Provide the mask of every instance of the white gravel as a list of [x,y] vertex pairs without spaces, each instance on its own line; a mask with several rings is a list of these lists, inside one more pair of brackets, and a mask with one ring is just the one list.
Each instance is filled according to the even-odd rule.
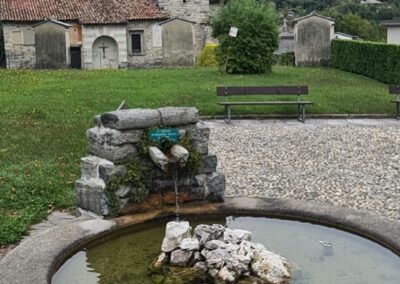
[[211,129],[210,152],[218,156],[219,168],[225,173],[227,181],[226,196],[275,197],[309,200],[367,211],[372,214],[384,216],[400,222],[400,121],[392,120],[310,120],[304,124],[291,121],[241,121],[228,125],[220,121],[211,121],[207,122]]

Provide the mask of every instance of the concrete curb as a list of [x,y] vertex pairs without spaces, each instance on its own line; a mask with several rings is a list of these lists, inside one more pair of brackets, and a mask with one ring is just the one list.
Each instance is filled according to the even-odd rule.
[[[396,115],[392,114],[306,114],[306,122],[308,118],[309,119],[367,119],[394,119]],[[265,119],[297,119],[297,115],[279,114],[245,114],[243,115],[232,115],[231,118],[232,120],[243,119],[256,119],[260,120]],[[225,115],[211,115],[209,116],[200,116],[199,118],[202,120],[223,120]]]
[[[54,272],[63,261],[76,251],[89,242],[107,235],[111,232],[163,216],[167,216],[173,212],[173,208],[169,207],[165,209],[141,214],[123,216],[112,220],[78,218],[65,224],[49,229],[23,242],[3,259],[0,263],[0,283],[49,283]],[[400,254],[400,238],[398,234],[400,230],[400,223],[391,221],[362,212],[351,209],[329,206],[317,203],[275,198],[227,198],[224,203],[188,205],[181,207],[181,215],[214,215],[218,214],[249,215],[283,218],[300,220],[334,227],[358,234],[375,241],[388,248],[396,254]]]

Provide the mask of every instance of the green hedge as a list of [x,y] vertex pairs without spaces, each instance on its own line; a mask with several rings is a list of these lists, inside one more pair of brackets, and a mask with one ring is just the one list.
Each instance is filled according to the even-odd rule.
[[331,65],[335,68],[350,72],[364,75],[389,84],[400,84],[400,45],[392,45],[380,43],[365,42],[344,40],[333,40],[331,48]]

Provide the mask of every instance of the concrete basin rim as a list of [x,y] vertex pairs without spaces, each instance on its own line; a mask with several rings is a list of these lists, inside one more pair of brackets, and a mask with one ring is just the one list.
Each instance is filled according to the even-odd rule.
[[[264,217],[293,220],[331,227],[351,233],[369,239],[390,250],[400,257],[400,238],[394,239],[382,232],[382,226],[393,232],[400,232],[400,224],[392,221],[363,212],[357,210],[331,206],[319,203],[277,198],[239,198],[226,198],[225,203],[215,204],[215,211],[209,211],[209,207],[201,214],[206,217],[225,215],[230,215]],[[135,227],[135,226],[174,215],[174,212],[168,211],[162,211],[153,217],[138,223],[120,223],[108,231],[99,234],[72,246],[68,251],[61,252],[57,261],[52,267],[49,280],[67,259],[87,244],[95,241],[124,229]],[[185,216],[194,216],[200,213],[198,211],[194,213],[188,212],[181,214]],[[378,227],[374,226],[377,222],[382,225]],[[350,220],[345,217],[351,216]],[[279,210],[276,206],[280,206]]]

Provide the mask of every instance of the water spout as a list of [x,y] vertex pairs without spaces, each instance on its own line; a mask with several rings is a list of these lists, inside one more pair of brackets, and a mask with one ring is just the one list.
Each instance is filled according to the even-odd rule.
[[179,197],[178,182],[179,180],[178,171],[175,163],[172,170],[172,173],[173,179],[175,194],[175,198],[176,196],[175,203],[175,209],[176,221],[179,221],[179,208],[180,210],[179,201]]

